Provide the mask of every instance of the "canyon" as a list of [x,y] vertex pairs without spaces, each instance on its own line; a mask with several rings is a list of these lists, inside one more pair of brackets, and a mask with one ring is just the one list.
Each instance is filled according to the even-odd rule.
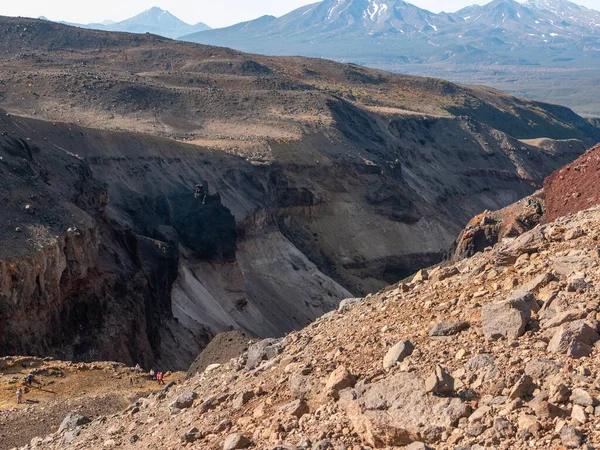
[[[83,30],[39,20],[0,18],[0,187],[2,206],[0,261],[0,353],[43,355],[74,361],[111,360],[184,371],[216,333],[236,329],[260,338],[281,336],[306,325],[337,306],[343,298],[369,294],[440,261],[465,224],[480,211],[500,209],[540,188],[547,175],[577,158],[600,137],[596,123],[580,117],[567,108],[519,99],[489,88],[462,86],[435,79],[410,77],[316,59],[247,55],[236,51],[169,40],[155,36]],[[202,185],[206,195],[196,195],[196,185]]]

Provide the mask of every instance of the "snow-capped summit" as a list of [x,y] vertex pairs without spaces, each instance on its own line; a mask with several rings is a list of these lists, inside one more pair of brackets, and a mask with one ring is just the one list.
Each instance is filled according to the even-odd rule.
[[538,10],[550,12],[564,20],[566,24],[576,25],[586,27],[596,27],[600,30],[600,12],[596,11],[566,0],[522,0],[524,6],[533,10]]

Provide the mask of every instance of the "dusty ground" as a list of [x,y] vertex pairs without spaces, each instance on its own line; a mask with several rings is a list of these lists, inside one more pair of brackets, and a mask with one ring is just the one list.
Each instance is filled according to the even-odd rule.
[[[33,358],[14,358],[15,364],[7,368],[0,365],[0,450],[23,445],[35,437],[55,432],[68,412],[76,410],[91,418],[104,417],[120,412],[138,397],[147,395],[162,388],[146,374],[135,374],[132,369],[117,363],[74,364],[55,361],[45,361]],[[17,404],[16,389],[28,387],[23,378],[30,373],[34,374],[36,381],[24,396],[22,405]],[[184,374],[178,373],[166,376],[165,381],[181,380]],[[11,360],[5,357],[0,364]],[[28,367],[22,368],[21,363],[26,363]]]

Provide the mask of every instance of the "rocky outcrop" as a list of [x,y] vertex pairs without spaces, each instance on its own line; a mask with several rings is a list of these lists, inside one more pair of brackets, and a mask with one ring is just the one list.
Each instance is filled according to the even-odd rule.
[[538,191],[532,195],[518,201],[498,211],[486,211],[474,217],[467,225],[453,244],[448,254],[448,259],[459,260],[471,256],[493,246],[503,239],[516,237],[532,229],[543,221],[545,216],[545,203],[543,191]]

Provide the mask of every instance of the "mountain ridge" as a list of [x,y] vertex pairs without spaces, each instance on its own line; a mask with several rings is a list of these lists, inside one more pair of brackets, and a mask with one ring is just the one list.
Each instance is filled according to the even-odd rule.
[[[564,104],[588,115],[600,115],[600,101],[595,101],[582,86],[596,90],[600,65],[600,13],[564,0],[550,2],[522,3],[512,0],[495,0],[485,5],[470,6],[454,13],[433,13],[400,0],[326,0],[320,3],[304,6],[281,17],[265,21],[248,21],[244,25],[206,31],[180,37],[181,40],[233,48],[241,51],[271,55],[296,55],[325,58],[414,75],[432,75],[467,84],[486,84],[534,99]],[[568,76],[575,78],[576,82],[569,81]]]
[[113,31],[137,33],[149,33],[173,39],[180,37],[184,34],[205,31],[212,28],[202,22],[191,24],[186,23],[169,12],[158,7],[152,7],[130,18],[117,22],[109,20],[99,23],[82,24],[63,22],[58,22],[63,24],[77,27],[107,31]]

